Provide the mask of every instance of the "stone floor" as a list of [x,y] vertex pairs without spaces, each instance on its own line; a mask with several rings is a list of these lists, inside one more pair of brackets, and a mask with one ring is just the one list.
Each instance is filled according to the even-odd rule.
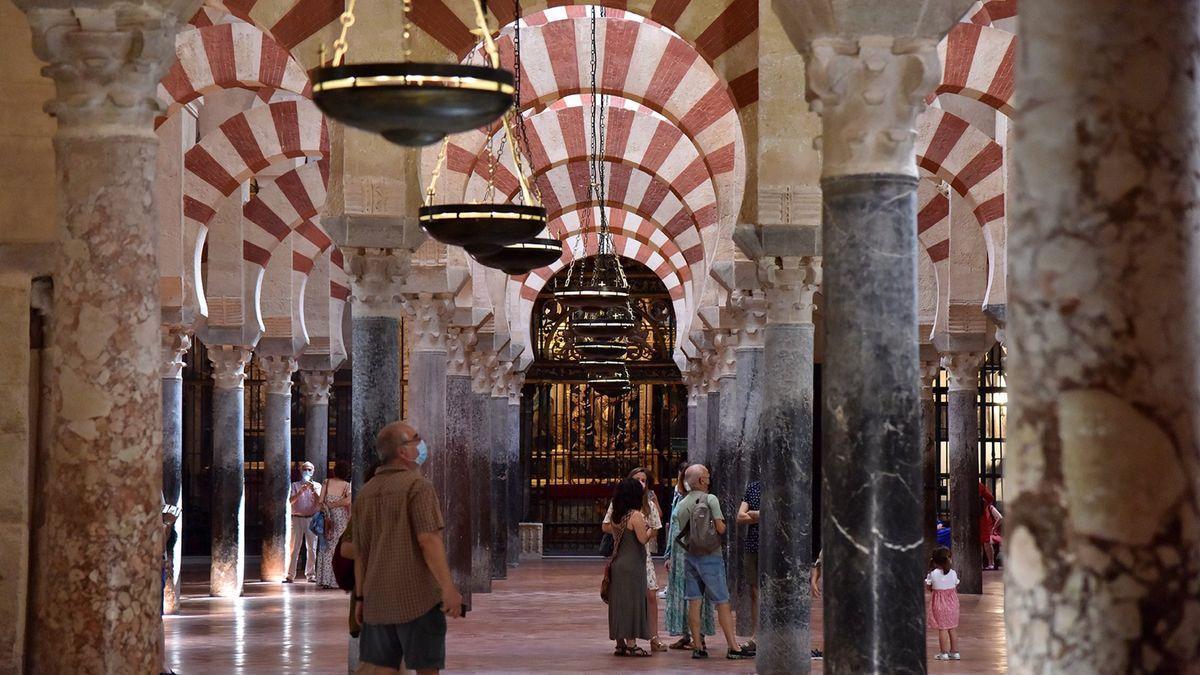
[[[606,640],[606,609],[598,597],[600,562],[587,560],[548,560],[523,564],[510,572],[509,580],[495,582],[494,593],[475,596],[474,608],[465,620],[452,621],[448,641],[449,672],[607,672],[673,673],[688,670],[723,672],[753,672],[753,664],[714,658],[706,662],[692,661],[686,652],[668,652],[645,659],[619,659],[612,656],[612,644]],[[292,585],[247,583],[245,597],[235,600],[208,598],[204,568],[185,571],[183,614],[166,618],[167,662],[181,675],[205,673],[346,673],[347,651],[346,620],[349,599],[341,591],[323,591],[308,583]],[[962,596],[961,662],[930,662],[931,673],[1004,673],[1005,650],[1000,573],[987,572],[984,596]],[[725,653],[719,637],[710,641],[714,657]],[[926,642],[930,657],[937,651],[936,632]],[[818,632],[822,624],[820,608],[814,612],[814,627]],[[814,662],[814,672],[820,672],[819,662]]]

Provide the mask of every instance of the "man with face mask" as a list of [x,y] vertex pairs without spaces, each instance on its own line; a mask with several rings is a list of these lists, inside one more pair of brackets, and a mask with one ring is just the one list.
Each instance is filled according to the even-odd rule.
[[356,617],[361,626],[359,649],[362,666],[358,672],[396,672],[402,665],[419,672],[437,672],[445,667],[446,616],[462,617],[463,599],[453,583],[443,542],[443,522],[433,485],[416,469],[428,459],[430,450],[415,429],[405,422],[394,422],[381,429],[375,443],[380,465],[373,478],[362,487],[353,504],[352,523],[354,541]]
[[303,544],[306,550],[305,575],[308,581],[315,582],[315,568],[317,553],[317,537],[308,529],[312,518],[320,509],[321,485],[313,481],[314,465],[308,461],[301,463],[301,480],[291,483],[289,501],[292,514],[290,523],[291,533],[289,555],[289,571],[283,583],[292,583],[296,575],[301,545]]

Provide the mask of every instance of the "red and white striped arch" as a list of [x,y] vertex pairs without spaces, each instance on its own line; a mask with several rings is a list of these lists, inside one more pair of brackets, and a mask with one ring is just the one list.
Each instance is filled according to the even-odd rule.
[[243,257],[247,261],[264,267],[274,250],[291,232],[318,215],[319,209],[324,205],[328,180],[329,164],[326,158],[297,167],[279,176],[272,181],[260,186],[259,192],[243,205],[243,216],[252,225],[244,229]]
[[919,242],[931,261],[933,266],[937,290],[936,299],[936,316],[933,328],[935,333],[946,326],[947,318],[943,313],[943,308],[948,307],[949,280],[950,230],[950,199],[939,190],[939,180],[926,175],[920,179],[918,186],[918,213],[917,217]]
[[1015,17],[1017,13],[1017,0],[988,0],[976,4],[968,14],[970,23],[981,25],[989,25],[997,21]]
[[288,92],[297,96],[310,96],[311,86],[306,72],[289,52],[260,30],[250,24],[237,22],[219,24],[182,32],[176,38],[176,60],[158,85],[158,98],[166,106],[168,116],[177,112],[179,108],[209,92],[220,89],[241,88],[259,90],[264,99],[278,92]]
[[[608,204],[609,228],[614,232],[620,232],[633,242],[639,242],[647,248],[644,254],[627,256],[637,259],[652,269],[667,262],[670,270],[676,273],[683,285],[683,293],[690,293],[691,281],[702,268],[695,249],[682,249],[677,241],[668,237],[660,224],[618,205]],[[595,220],[599,218],[599,209],[590,204],[582,204],[554,218],[547,228],[551,235],[565,242],[570,238],[581,237],[590,247],[597,241]],[[575,249],[582,250],[579,244]]]
[[939,55],[944,66],[942,80],[930,97],[930,102],[938,95],[950,93],[976,99],[1010,117],[1013,113],[1014,78],[1017,36],[1009,32],[977,23],[957,23],[938,45]]

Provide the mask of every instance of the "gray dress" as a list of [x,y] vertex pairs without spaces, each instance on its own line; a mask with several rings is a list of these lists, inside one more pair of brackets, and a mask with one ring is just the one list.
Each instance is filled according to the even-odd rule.
[[609,636],[611,640],[651,639],[647,602],[646,550],[632,529],[628,529],[627,517],[618,527],[626,528],[616,552],[611,571],[609,614]]

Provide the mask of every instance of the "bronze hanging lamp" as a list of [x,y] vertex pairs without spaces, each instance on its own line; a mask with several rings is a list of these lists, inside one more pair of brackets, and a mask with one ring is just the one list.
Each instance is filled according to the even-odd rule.
[[[332,61],[326,66],[322,48],[321,66],[312,70],[313,102],[329,117],[349,126],[379,134],[391,142],[405,146],[423,146],[438,142],[450,134],[462,132],[492,123],[510,108],[515,90],[512,73],[499,68],[499,56],[492,56],[489,66],[442,63],[408,62],[411,25],[407,20],[413,0],[403,0],[404,19],[405,61],[368,63],[349,65],[344,62],[348,49],[347,32],[355,22],[355,0],[348,0],[340,19],[341,33],[335,42]],[[480,31],[490,43],[485,20],[483,0],[473,0]]]
[[637,327],[632,314],[627,307],[610,307],[597,310],[575,310],[570,317],[570,328],[574,335],[581,338],[604,339],[610,339],[623,337],[631,333]]
[[[605,157],[608,95],[601,93],[598,78],[597,16],[604,16],[604,8],[590,7],[589,12],[591,21],[590,100],[590,130],[591,148],[589,158],[589,192],[593,203],[597,205],[597,251],[595,255],[573,260],[562,283],[553,289],[554,297],[564,305],[575,308],[598,309],[628,307],[629,288],[620,259],[616,252],[608,222],[607,177]],[[586,230],[580,234],[586,250]]]
[[574,350],[581,363],[596,361],[622,361],[627,357],[628,346],[618,338],[579,338],[575,340]]

